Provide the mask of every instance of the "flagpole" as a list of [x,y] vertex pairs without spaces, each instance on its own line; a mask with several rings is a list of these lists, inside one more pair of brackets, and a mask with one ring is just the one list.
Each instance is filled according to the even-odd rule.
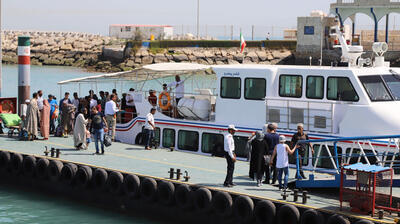
[[200,20],[199,22],[200,18],[200,14],[199,16],[200,12],[200,0],[197,0],[197,38],[199,41],[200,37]]

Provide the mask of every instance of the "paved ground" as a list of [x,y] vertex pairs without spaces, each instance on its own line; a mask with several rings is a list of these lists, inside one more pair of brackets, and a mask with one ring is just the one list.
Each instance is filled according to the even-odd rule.
[[[73,142],[72,137],[66,138],[57,138],[53,137],[46,141],[25,142],[4,136],[0,136],[0,150],[15,151],[28,154],[40,155],[44,155],[45,145],[49,148],[53,147],[61,149],[62,153],[60,159],[89,164],[123,171],[163,178],[169,178],[169,168],[179,168],[183,171],[187,171],[191,177],[189,183],[226,190],[231,192],[250,195],[271,200],[282,200],[281,193],[276,186],[264,185],[261,187],[257,187],[255,182],[248,178],[248,172],[249,166],[247,162],[240,161],[236,162],[234,182],[237,186],[230,188],[224,188],[222,184],[224,180],[226,172],[226,163],[224,158],[204,156],[191,153],[175,151],[171,152],[165,149],[160,149],[148,151],[140,146],[130,145],[119,143],[113,143],[112,147],[106,148],[106,155],[95,155],[94,143],[90,145],[88,150],[78,151],[73,148]],[[339,202],[338,199],[338,191],[328,191],[314,191],[310,193],[311,197],[306,205],[318,208],[338,211]],[[295,170],[290,169],[290,176],[294,178]],[[293,197],[291,195],[288,201],[291,201]],[[400,192],[396,188],[396,193]]]

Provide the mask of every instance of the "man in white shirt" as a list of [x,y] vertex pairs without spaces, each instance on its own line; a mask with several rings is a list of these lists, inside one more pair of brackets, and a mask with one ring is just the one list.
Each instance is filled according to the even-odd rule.
[[78,96],[78,94],[79,93],[75,92],[73,94],[74,100],[73,98],[72,103],[75,107],[75,112],[78,112],[80,100]]
[[125,120],[128,121],[129,121],[136,117],[136,110],[134,100],[134,91],[136,91],[132,88],[130,88],[129,91],[126,96],[126,109],[125,109],[127,113],[125,113]]
[[177,106],[179,101],[184,95],[184,81],[181,81],[180,77],[181,76],[177,75],[175,77],[175,82],[173,82],[167,85],[169,87],[174,87],[175,89],[175,94],[176,104]]
[[117,106],[116,105],[116,97],[115,95],[111,95],[110,99],[105,105],[105,110],[104,112],[109,130],[111,129],[111,137],[114,142],[115,139],[116,119],[116,115],[119,110]]
[[225,156],[227,163],[227,173],[226,178],[224,182],[224,186],[227,187],[232,187],[236,185],[233,182],[234,164],[236,161],[235,149],[234,140],[233,136],[237,130],[234,125],[233,126],[232,124],[228,126],[228,134],[225,135],[224,140],[224,146]]
[[150,144],[151,140],[154,136],[155,125],[154,118],[154,114],[156,113],[156,109],[155,108],[151,108],[150,113],[146,115],[146,121],[144,130],[145,136],[145,150],[151,150]]
[[42,90],[40,90],[37,92],[38,94],[37,104],[40,111],[43,109],[43,99],[44,101],[43,97],[43,93]]

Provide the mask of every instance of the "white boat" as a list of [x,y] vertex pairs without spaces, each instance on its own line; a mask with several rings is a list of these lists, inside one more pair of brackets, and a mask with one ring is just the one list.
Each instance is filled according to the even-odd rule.
[[[349,63],[349,67],[311,66],[268,65],[247,64],[210,66],[184,63],[169,63],[148,65],[133,71],[102,75],[82,79],[62,81],[58,84],[77,83],[88,80],[94,82],[134,81],[138,83],[179,74],[185,77],[185,83],[189,83],[194,76],[201,74],[210,74],[216,77],[213,87],[192,88],[194,92],[186,93],[177,106],[174,103],[174,93],[170,97],[172,108],[177,108],[179,116],[171,111],[162,113],[159,102],[155,105],[148,101],[149,89],[143,89],[144,84],[139,84],[135,94],[135,102],[137,117],[126,123],[117,124],[116,140],[129,144],[139,144],[146,115],[153,106],[159,110],[155,115],[156,129],[156,139],[161,147],[207,155],[221,155],[223,148],[223,137],[229,124],[233,124],[240,130],[235,134],[236,154],[244,159],[247,155],[245,146],[248,138],[254,131],[261,130],[264,124],[274,122],[278,123],[278,133],[283,134],[290,138],[296,131],[298,123],[304,123],[304,129],[311,139],[335,138],[340,137],[393,135],[400,135],[400,68],[390,68],[383,58],[385,44],[379,43],[374,45],[376,55],[374,60],[361,59],[362,48],[355,46],[348,46],[338,35],[344,56],[343,60]],[[387,139],[383,141],[355,141],[337,143],[340,163],[351,163],[359,161],[366,163],[375,163],[382,160],[393,161],[384,165],[392,166],[399,156],[399,144],[397,139]],[[314,159],[309,150],[303,163],[304,168],[309,169],[317,168],[326,169],[336,168],[329,158]],[[333,156],[331,143],[320,143],[313,146],[319,156]],[[161,82],[156,95],[161,93]],[[373,155],[366,158],[366,154]]]

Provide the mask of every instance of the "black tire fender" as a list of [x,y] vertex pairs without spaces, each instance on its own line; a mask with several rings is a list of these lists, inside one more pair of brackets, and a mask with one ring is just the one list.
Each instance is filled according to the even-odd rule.
[[195,191],[194,192],[194,203],[197,210],[197,211],[202,212],[206,211],[210,209],[212,204],[212,195],[211,191],[205,188],[200,188]]
[[20,173],[22,171],[23,157],[21,154],[17,153],[13,153],[11,156],[10,165],[11,163],[11,171],[16,174]]
[[356,224],[375,224],[371,221],[367,220],[358,220],[358,221],[354,223]]
[[140,190],[140,194],[143,199],[148,202],[153,202],[156,200],[157,196],[157,182],[152,178],[145,178],[141,181]]
[[277,218],[278,224],[288,224],[288,223],[292,224],[297,224],[300,220],[300,213],[298,209],[294,206],[289,204],[285,204],[280,207],[277,214]]
[[301,219],[300,223],[303,224],[315,224],[324,223],[324,219],[320,212],[319,212],[316,210],[312,209],[308,209],[301,215]]
[[113,173],[112,171],[108,177],[107,183],[107,187],[110,193],[116,195],[120,193],[121,193],[122,188],[124,179],[123,175],[119,172],[113,171]]
[[166,205],[170,205],[174,203],[175,187],[173,183],[165,181],[161,181],[158,186],[157,193],[157,194],[159,201]]
[[232,212],[232,208],[233,202],[232,198],[230,194],[226,192],[218,192],[213,196],[212,201],[212,205],[215,212],[219,215],[223,217],[225,217],[231,214]]
[[48,166],[48,175],[50,179],[50,180],[54,182],[59,180],[61,175],[61,171],[63,167],[63,163],[61,161],[55,160],[51,160]]
[[129,174],[125,176],[123,186],[124,192],[131,198],[138,198],[140,195],[140,187],[141,183],[139,178],[135,175],[131,174]]
[[36,167],[36,158],[32,156],[25,156],[24,160],[23,158],[22,169],[24,174],[29,177],[33,177],[35,173]]
[[45,179],[48,175],[48,167],[50,163],[49,159],[41,158],[37,161],[36,166],[36,173],[37,177],[41,179]]
[[9,166],[11,160],[11,156],[9,152],[4,151],[0,151],[0,170],[4,171],[5,169],[6,171]]
[[181,209],[185,209],[190,208],[193,204],[193,202],[191,196],[192,191],[188,185],[184,184],[181,184],[177,186],[175,190],[175,200],[177,204]]
[[61,181],[67,184],[72,184],[74,180],[76,173],[78,169],[78,166],[76,164],[70,163],[68,163],[64,165],[61,171]]
[[85,188],[88,186],[92,179],[92,170],[90,167],[86,166],[79,166],[78,170],[76,174],[76,181],[79,186],[83,188]]
[[256,219],[256,223],[269,224],[275,224],[276,212],[276,206],[270,201],[266,200],[262,200],[258,202],[255,207],[254,214]]
[[254,203],[252,199],[250,197],[246,196],[238,195],[234,201],[233,206],[233,211],[237,218],[243,222],[248,222],[253,218],[254,208]]
[[107,171],[101,168],[97,168],[94,172],[93,176],[93,180],[95,188],[99,190],[103,190],[105,187],[108,179],[108,175]]
[[332,215],[328,218],[327,223],[328,224],[350,224],[349,220],[340,215],[335,214],[333,215]]

